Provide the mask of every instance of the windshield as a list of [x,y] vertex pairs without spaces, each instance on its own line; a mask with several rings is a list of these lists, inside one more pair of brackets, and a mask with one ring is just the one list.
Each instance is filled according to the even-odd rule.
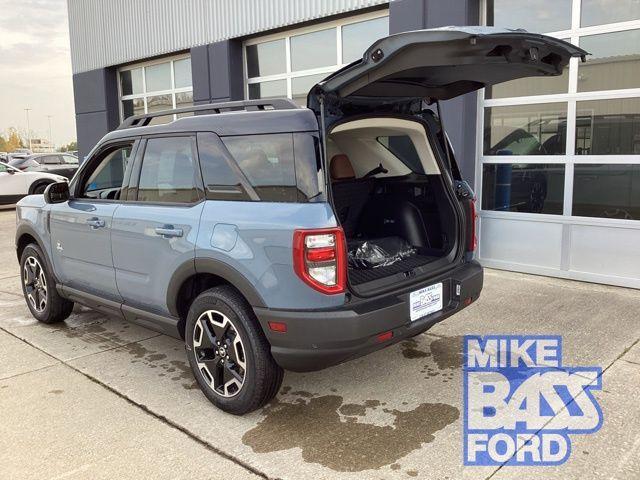
[[18,158],[14,157],[11,161],[10,159],[9,165],[14,167],[19,168],[23,166],[27,161],[29,159],[25,158]]

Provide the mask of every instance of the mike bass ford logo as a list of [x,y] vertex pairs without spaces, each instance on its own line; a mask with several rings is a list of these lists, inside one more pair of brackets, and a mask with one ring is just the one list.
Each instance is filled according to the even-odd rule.
[[601,367],[567,367],[562,364],[562,338],[558,336],[497,336],[466,336],[464,344],[465,364],[463,379],[464,385],[464,446],[464,465],[493,466],[505,464],[511,466],[558,465],[567,461],[571,454],[571,435],[592,434],[599,430],[603,422],[602,411],[592,392],[602,388]]

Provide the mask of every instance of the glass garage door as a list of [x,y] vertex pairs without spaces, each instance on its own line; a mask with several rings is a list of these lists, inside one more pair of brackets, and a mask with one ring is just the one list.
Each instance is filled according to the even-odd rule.
[[486,24],[541,32],[570,41],[591,53],[585,64],[574,58],[560,77],[525,79],[499,85],[480,94],[477,184],[480,198],[480,260],[488,266],[640,288],[640,116],[640,0],[535,0],[486,0],[484,9]]

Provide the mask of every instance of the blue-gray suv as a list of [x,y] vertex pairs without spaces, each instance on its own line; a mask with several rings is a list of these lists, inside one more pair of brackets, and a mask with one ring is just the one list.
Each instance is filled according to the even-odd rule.
[[304,109],[286,99],[245,101],[205,105],[131,117],[97,144],[69,183],[50,184],[44,194],[26,197],[18,204],[16,244],[26,302],[33,316],[43,323],[61,322],[70,315],[75,302],[184,339],[188,359],[203,393],[221,409],[238,415],[265,405],[279,390],[285,369],[307,372],[343,362],[419,334],[478,299],[483,283],[482,267],[473,259],[476,242],[474,195],[461,175],[440,119],[439,102],[494,84],[523,77],[560,75],[572,56],[584,56],[585,52],[561,40],[527,32],[488,28],[450,27],[391,35],[376,42],[357,60],[312,87]]

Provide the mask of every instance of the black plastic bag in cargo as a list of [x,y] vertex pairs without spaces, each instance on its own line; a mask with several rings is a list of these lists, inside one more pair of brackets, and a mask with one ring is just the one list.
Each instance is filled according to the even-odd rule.
[[358,269],[368,269],[382,267],[392,265],[404,259],[416,255],[417,251],[403,239],[399,237],[394,236],[367,240],[363,241],[353,241],[349,242],[348,257],[349,266]]

